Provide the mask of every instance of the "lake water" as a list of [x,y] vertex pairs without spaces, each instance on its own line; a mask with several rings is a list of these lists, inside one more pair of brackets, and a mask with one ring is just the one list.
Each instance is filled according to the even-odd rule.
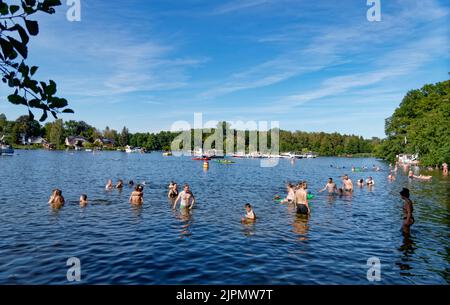
[[[0,157],[0,284],[68,284],[66,260],[73,256],[81,260],[81,283],[86,284],[372,284],[367,279],[367,259],[377,256],[381,262],[381,284],[449,284],[449,179],[436,172],[431,182],[409,181],[401,171],[396,182],[387,182],[388,167],[385,163],[372,159],[322,158],[295,161],[281,160],[279,166],[261,169],[259,160],[236,160],[236,164],[228,165],[212,162],[206,172],[201,163],[188,158],[162,157],[160,153],[144,154],[32,151],[17,151],[14,157]],[[351,199],[318,195],[311,201],[312,213],[309,218],[297,217],[293,208],[272,202],[274,195],[283,195],[286,181],[307,180],[313,194],[325,184],[328,176],[336,179],[347,172],[353,180],[373,175],[376,185],[372,190],[357,188]],[[174,179],[179,185],[188,182],[197,199],[196,208],[189,214],[173,211],[167,199],[167,183]],[[143,208],[131,207],[128,203],[130,190],[106,192],[103,187],[109,178],[146,182]],[[415,224],[409,239],[401,235],[402,203],[398,194],[402,187],[409,187],[415,204]],[[60,211],[52,211],[47,203],[52,188],[62,188],[67,203]],[[252,226],[239,223],[247,201],[254,206],[258,219]],[[370,167],[374,164],[381,166],[382,172],[350,173],[351,165]],[[81,193],[89,194],[90,204],[85,208],[79,208],[78,199]]]

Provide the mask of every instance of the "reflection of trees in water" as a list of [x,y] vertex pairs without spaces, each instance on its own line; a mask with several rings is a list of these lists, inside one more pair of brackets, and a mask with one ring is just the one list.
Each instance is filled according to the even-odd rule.
[[410,264],[413,260],[413,256],[415,252],[415,244],[413,239],[410,234],[406,233],[403,233],[403,239],[402,244],[399,248],[398,250],[403,254],[400,259],[400,262],[396,263],[397,267],[398,265],[400,269],[401,270],[400,275],[405,276],[410,276],[414,275],[408,271],[413,269]]
[[255,222],[257,221],[246,221],[241,223],[243,223],[243,231],[244,235],[248,237],[254,235],[255,233]]

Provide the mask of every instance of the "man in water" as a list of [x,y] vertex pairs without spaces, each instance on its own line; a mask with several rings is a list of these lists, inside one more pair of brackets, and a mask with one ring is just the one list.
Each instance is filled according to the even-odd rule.
[[329,178],[327,183],[323,189],[319,190],[319,194],[320,193],[326,190],[327,190],[329,194],[332,194],[337,192],[337,187],[335,183],[334,183],[332,178]]
[[404,189],[400,192],[401,198],[404,202],[403,209],[403,213],[404,213],[402,229],[405,234],[409,234],[410,232],[410,227],[414,224],[415,220],[413,216],[413,203],[410,199],[410,193],[409,189],[405,188],[402,188]]
[[351,180],[352,179],[349,179],[348,175],[344,175],[343,180],[343,187],[342,187],[345,192],[353,192],[354,188],[353,189],[353,184]]
[[123,180],[119,179],[121,180],[118,180],[118,182],[116,186],[117,189],[122,190],[123,188]]
[[306,187],[306,182],[302,182],[299,186],[295,193],[295,195],[294,202],[297,208],[297,213],[302,214],[309,215],[310,213],[310,209],[308,203]]
[[108,181],[105,187],[105,190],[112,190],[114,187],[112,180],[108,180]]
[[180,208],[192,209],[195,203],[195,198],[193,194],[190,189],[190,186],[187,184],[185,184],[182,192],[180,192],[177,198],[174,203],[173,208],[174,209],[175,209],[178,202],[179,200],[180,202]]

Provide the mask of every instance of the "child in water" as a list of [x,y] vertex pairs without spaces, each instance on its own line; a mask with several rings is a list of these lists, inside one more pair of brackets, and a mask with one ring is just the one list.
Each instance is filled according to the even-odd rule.
[[245,203],[246,214],[244,218],[242,218],[242,222],[252,222],[256,220],[256,216],[252,208],[251,204],[247,203],[246,205]]
[[87,196],[86,194],[82,194],[80,197],[79,201],[80,205],[80,207],[86,207],[88,203]]

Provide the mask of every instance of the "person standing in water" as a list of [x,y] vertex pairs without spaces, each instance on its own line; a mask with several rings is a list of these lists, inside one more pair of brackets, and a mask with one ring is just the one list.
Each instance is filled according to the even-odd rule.
[[242,222],[254,222],[256,220],[256,216],[251,205],[252,204],[247,203],[246,205],[245,203],[246,214],[244,218],[242,218]]
[[404,189],[400,192],[401,198],[404,202],[403,207],[403,215],[404,213],[403,220],[402,231],[406,234],[410,234],[410,227],[414,224],[415,220],[413,216],[413,203],[410,199],[410,193],[409,189],[405,188],[402,188]]
[[143,203],[143,188],[141,185],[137,185],[135,188],[135,189],[131,194],[129,199],[129,203],[133,205],[142,205]]
[[342,187],[345,192],[349,192],[352,193],[354,189],[353,186],[353,184],[351,180],[348,175],[344,175],[343,180],[343,187]]
[[448,175],[448,166],[446,162],[445,161],[442,165],[443,175],[446,176]]
[[119,179],[121,180],[118,180],[118,182],[116,186],[116,187],[118,190],[122,190],[123,188],[123,180]]
[[178,197],[179,193],[177,186],[177,183],[172,181],[169,185],[169,189],[168,196],[169,199],[174,200]]
[[308,203],[306,187],[306,182],[302,182],[299,186],[295,193],[295,197],[294,202],[296,206],[297,210],[297,213],[300,214],[309,215],[310,213],[310,209]]
[[323,189],[319,190],[319,193],[324,192],[326,189],[330,195],[337,192],[337,187],[335,183],[334,183],[332,178],[329,178],[327,183]]
[[280,200],[280,204],[290,203],[294,201],[295,193],[294,185],[290,183],[288,183],[287,186],[287,190],[288,194],[286,198],[281,201]]
[[183,191],[179,193],[179,194],[173,205],[173,209],[175,209],[178,202],[179,200],[180,202],[180,208],[183,209],[192,209],[195,203],[195,198],[193,194],[190,189],[190,186],[186,183],[183,188]]

